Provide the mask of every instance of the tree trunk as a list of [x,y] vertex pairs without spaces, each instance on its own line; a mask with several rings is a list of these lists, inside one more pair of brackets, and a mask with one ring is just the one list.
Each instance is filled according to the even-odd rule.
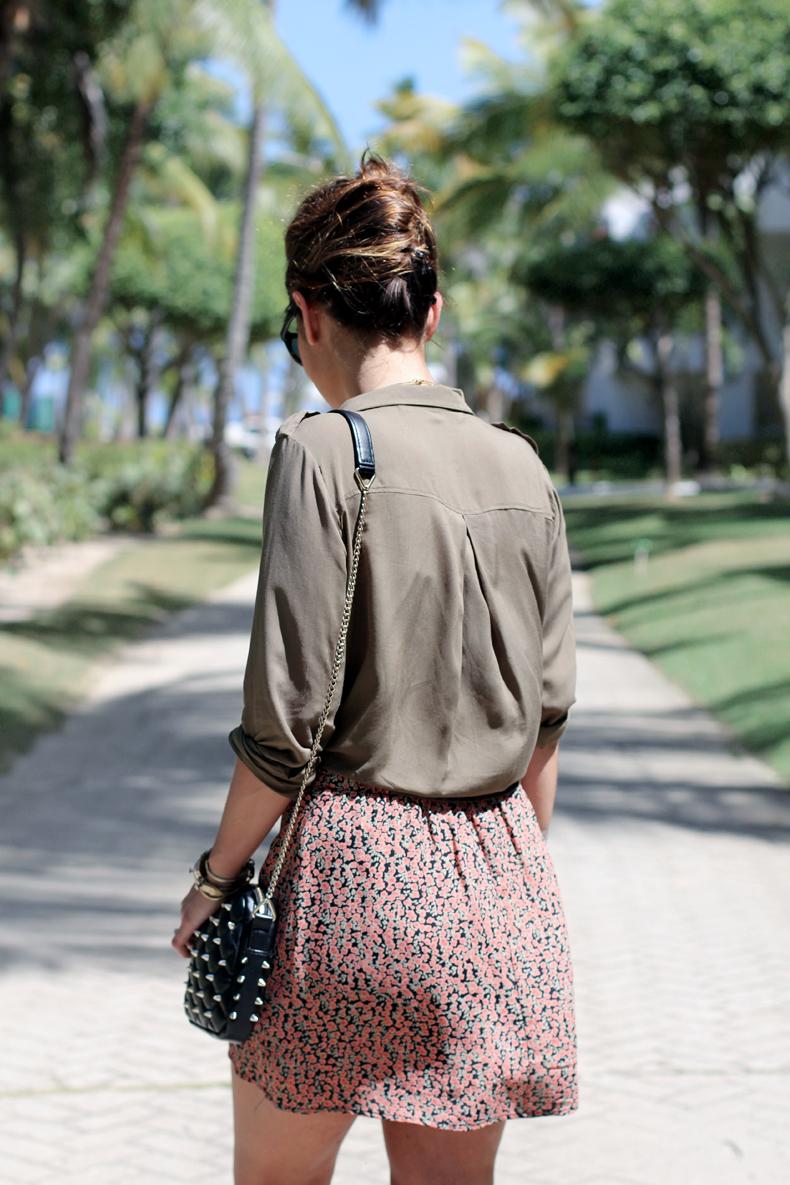
[[743,299],[740,287],[732,280],[727,271],[716,262],[707,251],[703,250],[683,228],[673,221],[670,212],[654,200],[651,205],[657,224],[681,245],[706,278],[714,285],[727,302],[728,306],[739,320],[756,346],[763,361],[772,374],[777,374],[776,354],[763,326],[750,301]]
[[234,465],[231,451],[224,440],[228,409],[234,392],[236,374],[248,345],[254,287],[255,239],[255,212],[257,192],[261,173],[265,126],[265,107],[260,101],[255,101],[249,135],[247,168],[243,197],[243,206],[238,246],[232,306],[228,327],[224,357],[220,362],[210,446],[214,461],[214,477],[207,501],[208,507],[230,502],[235,479]]
[[664,430],[664,448],[666,480],[669,487],[682,479],[682,447],[677,384],[671,369],[671,356],[673,348],[673,336],[667,329],[659,333],[654,346],[657,364],[656,369],[657,381],[663,414]]
[[107,304],[112,263],[122,228],[129,197],[131,182],[141,154],[146,127],[154,104],[149,101],[140,101],[135,108],[130,122],[115,184],[110,210],[79,327],[74,337],[70,362],[70,372],[60,436],[58,457],[61,463],[70,464],[81,429],[82,400],[89,376],[94,332]]
[[17,338],[22,307],[24,274],[26,255],[26,246],[24,236],[20,233],[15,236],[15,275],[6,338],[0,350],[0,413],[2,410],[4,389]]
[[722,331],[722,314],[720,294],[715,284],[709,282],[705,296],[705,380],[703,410],[702,454],[700,460],[700,467],[704,472],[716,468],[719,450],[719,418],[723,372]]
[[140,440],[148,436],[148,409],[150,397],[158,378],[158,369],[156,357],[156,341],[161,315],[158,310],[154,310],[144,331],[142,346],[138,355],[138,380],[136,384],[137,422],[137,435]]
[[[719,286],[709,277],[705,292],[704,307],[704,337],[705,375],[703,395],[702,436],[699,463],[699,468],[704,472],[714,469],[718,461],[720,399],[723,376],[721,292]],[[700,230],[709,255],[713,255],[716,245],[716,230],[707,201],[707,186],[698,198],[697,213]]]
[[166,420],[162,432],[162,438],[167,439],[173,438],[177,412],[184,401],[185,394],[193,379],[194,368],[191,358],[192,344],[190,343],[182,347],[175,364],[176,368],[176,376],[175,383],[167,411]]
[[19,424],[24,430],[30,426],[32,397],[32,388],[43,361],[41,353],[28,357],[25,372],[25,380],[21,391],[19,419]]
[[304,391],[305,379],[303,368],[296,366],[289,366],[286,371],[282,393],[281,409],[282,419],[286,418],[297,411],[301,405]]
[[554,467],[558,480],[564,483],[570,482],[571,466],[571,454],[573,430],[573,412],[567,407],[558,404],[556,409],[555,432],[555,444]]
[[0,92],[4,92],[10,71],[13,46],[13,41],[17,12],[20,7],[19,0],[0,0]]
[[28,304],[28,320],[24,347],[26,356],[25,375],[21,391],[19,422],[24,429],[31,425],[32,391],[35,380],[44,362],[46,347],[52,339],[57,318],[57,309],[44,307],[39,297],[45,283],[43,261],[40,256],[36,263],[36,287],[32,297]]
[[782,327],[782,370],[779,385],[779,401],[783,419],[785,438],[786,461],[790,466],[790,290],[786,297],[784,323]]

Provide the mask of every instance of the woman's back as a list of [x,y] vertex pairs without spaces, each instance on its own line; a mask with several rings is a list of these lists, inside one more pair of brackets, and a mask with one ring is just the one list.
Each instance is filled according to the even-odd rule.
[[[536,742],[557,739],[574,698],[575,666],[569,566],[561,506],[546,470],[528,438],[476,417],[460,390],[439,384],[396,383],[351,397],[342,406],[365,415],[373,438],[378,473],[370,491],[340,702],[324,733],[322,764],[371,784],[432,797],[482,795],[507,788],[523,776]],[[245,715],[230,739],[241,756],[259,756],[261,777],[284,790],[289,779],[295,789],[313,738],[307,730],[298,736],[299,723],[316,716],[311,700],[326,685],[331,635],[337,631],[360,494],[354,478],[352,440],[342,416],[302,413],[290,417],[279,430],[267,489],[262,574],[245,683]],[[292,751],[271,752],[267,727],[272,719],[291,725]],[[296,679],[277,677],[286,652],[302,656]]]

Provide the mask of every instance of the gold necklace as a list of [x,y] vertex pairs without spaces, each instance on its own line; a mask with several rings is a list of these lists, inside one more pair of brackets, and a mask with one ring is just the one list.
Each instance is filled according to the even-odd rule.
[[432,385],[433,380],[428,380],[420,378],[414,378],[416,379],[405,380],[405,384],[426,385]]

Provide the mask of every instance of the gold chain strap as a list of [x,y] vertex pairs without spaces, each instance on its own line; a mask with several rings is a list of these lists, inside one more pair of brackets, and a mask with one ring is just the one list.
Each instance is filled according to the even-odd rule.
[[289,849],[298,814],[305,794],[307,783],[316,764],[318,749],[331,706],[344,653],[356,580],[366,508],[366,496],[376,474],[365,480],[356,468],[354,475],[361,492],[359,512],[355,530],[351,568],[347,583],[341,627],[336,646],[329,688],[309,757],[274,868],[260,908],[270,905]]

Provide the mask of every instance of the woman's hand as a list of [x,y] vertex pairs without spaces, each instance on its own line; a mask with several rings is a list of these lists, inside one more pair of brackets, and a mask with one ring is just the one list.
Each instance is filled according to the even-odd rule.
[[[235,876],[263,841],[288,805],[289,799],[266,786],[237,757],[217,835],[209,850],[211,868],[216,876]],[[208,899],[193,886],[181,902],[181,922],[171,941],[173,948],[186,959],[190,957],[189,946],[192,936],[217,909],[221,902]]]
[[185,958],[190,958],[189,946],[193,935],[211,915],[215,913],[221,902],[208,899],[193,886],[181,902],[181,921],[170,943],[176,951]]

